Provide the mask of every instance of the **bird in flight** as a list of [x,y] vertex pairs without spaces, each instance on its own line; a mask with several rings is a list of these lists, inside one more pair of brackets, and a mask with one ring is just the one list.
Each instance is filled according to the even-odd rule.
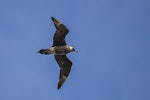
[[52,47],[46,49],[42,49],[38,51],[40,52],[38,53],[47,55],[52,54],[53,54],[60,68],[60,72],[58,85],[58,89],[60,89],[63,84],[68,76],[71,70],[72,63],[68,58],[66,55],[66,54],[71,52],[76,51],[74,47],[73,49],[73,47],[66,44],[65,39],[65,38],[69,31],[67,27],[55,18],[53,17],[51,17],[51,19],[53,22],[56,29],[56,31],[53,38],[53,43]]

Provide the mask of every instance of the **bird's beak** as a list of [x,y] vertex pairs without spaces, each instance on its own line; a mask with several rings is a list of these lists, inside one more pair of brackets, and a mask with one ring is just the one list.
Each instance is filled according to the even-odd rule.
[[73,51],[76,52],[78,52],[78,50]]

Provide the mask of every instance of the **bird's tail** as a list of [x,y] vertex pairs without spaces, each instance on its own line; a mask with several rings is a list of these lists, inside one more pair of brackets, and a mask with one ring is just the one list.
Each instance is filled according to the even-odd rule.
[[52,54],[50,50],[51,49],[42,49],[38,51],[38,53],[48,55],[48,54]]

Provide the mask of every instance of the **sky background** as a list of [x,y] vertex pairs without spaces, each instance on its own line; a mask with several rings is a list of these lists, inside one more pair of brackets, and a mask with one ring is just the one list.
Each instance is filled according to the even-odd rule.
[[[150,100],[150,0],[73,0],[7,0],[0,0],[0,100]],[[69,28],[70,32],[66,38],[67,44],[76,48],[78,52],[68,54],[69,59],[73,62],[72,70],[67,80],[61,89],[57,91],[57,86],[59,75],[59,68],[52,54],[48,56],[38,54],[37,51],[43,48],[51,47],[55,28],[50,18],[52,16],[53,16],[65,24]]]

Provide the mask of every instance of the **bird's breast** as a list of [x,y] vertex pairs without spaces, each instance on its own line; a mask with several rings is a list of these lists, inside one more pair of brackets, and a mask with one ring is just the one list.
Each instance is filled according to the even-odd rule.
[[54,47],[55,55],[64,55],[68,53],[69,53],[67,46],[56,46]]

